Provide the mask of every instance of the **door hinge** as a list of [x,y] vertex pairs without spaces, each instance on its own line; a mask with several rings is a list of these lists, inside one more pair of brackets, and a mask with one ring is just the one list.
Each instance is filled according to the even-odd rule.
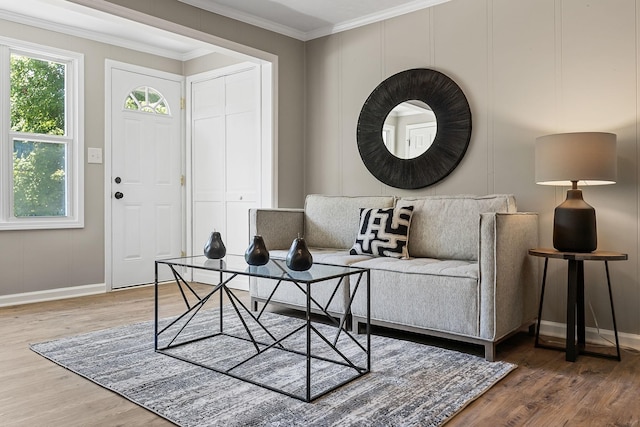
[[186,180],[186,179],[185,175],[181,175],[180,180],[180,182],[181,186],[185,186]]
[[181,99],[180,97],[180,109],[184,110],[185,108],[186,110],[186,100],[183,96]]

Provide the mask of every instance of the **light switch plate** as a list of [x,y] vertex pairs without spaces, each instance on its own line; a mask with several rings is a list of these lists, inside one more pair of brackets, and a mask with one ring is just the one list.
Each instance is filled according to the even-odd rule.
[[100,164],[103,162],[102,157],[102,149],[100,148],[88,148],[88,155],[87,162],[89,163]]

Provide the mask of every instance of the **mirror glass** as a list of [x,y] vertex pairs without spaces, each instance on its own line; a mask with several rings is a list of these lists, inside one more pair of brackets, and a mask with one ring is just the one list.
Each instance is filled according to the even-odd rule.
[[418,157],[428,150],[435,138],[437,130],[437,124],[436,117],[432,109],[425,102],[418,100],[408,100],[395,106],[385,119],[382,132],[382,138],[386,147],[390,153],[399,158],[404,159],[412,159]]

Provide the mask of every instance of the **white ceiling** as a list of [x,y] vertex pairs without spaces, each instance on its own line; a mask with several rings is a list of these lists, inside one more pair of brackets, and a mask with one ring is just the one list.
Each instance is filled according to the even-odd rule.
[[184,3],[228,17],[305,41],[397,16],[442,3],[450,0],[177,0]]
[[[435,5],[450,0],[177,0],[184,3],[304,41],[346,30]],[[216,51],[226,53],[230,51],[210,44],[139,23],[66,0],[0,0],[0,19],[11,21],[55,31],[183,61]]]

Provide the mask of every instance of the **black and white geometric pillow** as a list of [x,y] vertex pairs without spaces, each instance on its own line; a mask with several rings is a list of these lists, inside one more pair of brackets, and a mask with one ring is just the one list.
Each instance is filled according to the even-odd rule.
[[408,236],[411,219],[413,211],[413,206],[406,206],[399,208],[361,208],[359,228],[355,243],[350,251],[351,255],[359,254],[400,258],[408,258]]

